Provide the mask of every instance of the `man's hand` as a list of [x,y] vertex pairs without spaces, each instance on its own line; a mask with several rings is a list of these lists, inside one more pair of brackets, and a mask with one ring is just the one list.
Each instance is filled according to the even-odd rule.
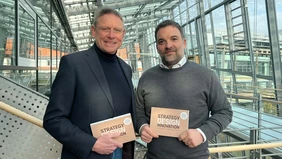
[[156,138],[160,137],[150,129],[149,124],[148,126],[147,124],[143,126],[140,132],[141,132],[141,138],[144,142],[149,143],[151,142],[153,137]]
[[178,139],[186,144],[188,147],[193,148],[194,148],[198,146],[204,141],[203,137],[199,131],[195,129],[188,129],[188,130],[181,134]]
[[96,142],[92,148],[92,151],[94,151],[100,154],[109,154],[113,153],[113,152],[117,147],[122,148],[123,146],[123,144],[114,140],[113,138],[120,136],[120,134],[118,133],[108,133],[110,134],[103,135],[98,138]]

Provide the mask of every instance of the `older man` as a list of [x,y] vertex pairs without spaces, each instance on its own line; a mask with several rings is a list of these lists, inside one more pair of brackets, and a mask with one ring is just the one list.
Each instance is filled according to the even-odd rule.
[[[94,45],[88,50],[75,53],[62,57],[59,70],[52,87],[50,100],[45,113],[43,126],[53,137],[63,144],[61,159],[75,159],[79,158],[84,159],[110,159],[133,158],[134,147],[133,142],[122,144],[112,139],[120,134],[104,135],[98,138],[93,138],[90,127],[91,123],[103,120],[124,114],[129,113],[135,118],[134,95],[133,86],[131,80],[132,72],[130,67],[122,60],[115,55],[122,44],[125,33],[124,25],[122,17],[116,10],[107,8],[102,8],[96,15],[91,29],[92,35],[95,39]],[[123,156],[120,155],[123,149]]]

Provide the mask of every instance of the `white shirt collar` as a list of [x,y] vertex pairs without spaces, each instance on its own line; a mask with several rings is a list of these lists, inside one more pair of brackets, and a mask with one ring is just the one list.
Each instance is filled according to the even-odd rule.
[[[183,66],[187,61],[186,57],[184,55],[181,60],[176,64],[172,66],[172,69],[179,68]],[[158,65],[162,68],[169,69],[166,65],[165,66],[161,60],[161,63]]]

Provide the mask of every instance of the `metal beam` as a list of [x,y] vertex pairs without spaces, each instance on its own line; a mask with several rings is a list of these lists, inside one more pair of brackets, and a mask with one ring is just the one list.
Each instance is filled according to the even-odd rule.
[[132,17],[137,18],[143,10],[146,5],[147,4],[142,4],[140,8],[137,12],[137,13]]
[[[266,6],[267,20],[269,35],[270,45],[271,55],[271,59],[273,67],[272,66],[273,70],[274,82],[275,89],[282,89],[282,83],[281,74],[282,70],[281,69],[281,56],[280,52],[278,32],[277,21],[277,16],[276,18],[277,12],[276,14],[275,0],[265,0]],[[276,95],[276,100],[278,101],[282,101],[282,92],[277,90],[275,91]],[[277,109],[278,116],[282,117],[282,105],[278,105],[277,107],[278,111]]]
[[[131,24],[126,26],[126,28],[130,27],[135,24],[136,26],[136,22],[145,21],[145,19],[147,23],[151,23],[150,19],[151,20],[154,19],[158,20],[157,19],[161,18],[166,15],[168,14],[164,13],[153,17],[147,17],[149,16],[136,18],[135,19],[125,20],[124,22],[125,24],[129,23],[133,23]],[[79,31],[88,30],[90,31],[90,26],[80,26],[82,27],[78,27],[72,28],[72,31],[75,32]]]
[[74,51],[78,50],[77,47],[77,46],[74,40],[70,25],[68,19],[68,18],[65,11],[64,5],[62,1],[52,0],[52,3],[54,7],[54,9],[62,25],[62,27],[64,30],[70,42],[71,47],[75,50]]
[[[145,4],[160,3],[161,3],[165,0],[133,0],[129,1],[126,1],[110,3],[105,3],[104,6],[107,7],[115,9],[124,8],[133,6],[137,6]],[[70,7],[67,12],[69,16],[71,16],[79,14],[86,14],[91,12],[95,12],[98,8],[97,6],[93,5],[89,7],[89,10],[87,6],[82,6]]]

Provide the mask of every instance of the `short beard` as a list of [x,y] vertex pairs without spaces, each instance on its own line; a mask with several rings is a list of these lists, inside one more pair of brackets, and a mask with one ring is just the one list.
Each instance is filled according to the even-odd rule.
[[176,64],[178,64],[176,63],[180,61],[174,61],[176,60],[172,61],[169,61],[165,59],[165,56],[163,56],[162,59],[163,64],[170,68],[171,67]]

